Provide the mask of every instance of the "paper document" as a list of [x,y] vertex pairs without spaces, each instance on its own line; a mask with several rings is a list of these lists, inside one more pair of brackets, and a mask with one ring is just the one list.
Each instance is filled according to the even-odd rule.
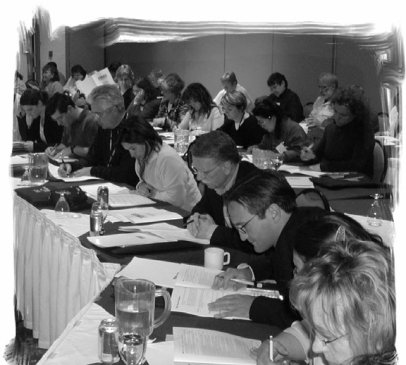
[[182,219],[181,215],[177,213],[168,211],[164,209],[160,209],[152,207],[139,207],[137,208],[128,209],[114,210],[110,211],[109,214],[123,222],[131,222],[136,224],[154,222],[171,220]]
[[62,162],[62,158],[58,158],[51,156],[47,157],[52,161],[59,164],[64,163],[70,163],[78,161],[78,159],[77,158],[65,157],[64,157]]
[[125,187],[121,186],[108,182],[103,182],[105,183],[99,183],[88,185],[82,185],[80,186],[83,191],[90,197],[96,200],[97,198],[97,191],[100,185],[108,188],[109,192],[109,198],[111,194],[122,193],[128,193],[129,189]]
[[184,363],[191,364],[224,364],[222,365],[256,364],[256,361],[250,357],[250,352],[251,348],[260,346],[261,341],[241,337],[217,331],[195,328],[173,327],[174,343],[174,364],[180,364]]
[[134,192],[135,193],[125,193],[113,194],[109,195],[109,206],[113,208],[124,207],[136,206],[149,205],[156,204],[156,202],[148,198],[138,194]]
[[115,276],[124,276],[133,279],[139,278],[143,278],[151,281],[160,286],[171,288],[175,286],[176,279],[179,272],[181,264],[158,260],[154,260],[141,258],[137,257],[133,257],[130,263],[122,270]]
[[93,179],[99,180],[99,178],[97,177],[91,176],[87,176],[73,177],[75,176],[69,177],[63,177],[59,176],[58,171],[59,166],[54,165],[50,163],[48,163],[48,165],[49,173],[55,178],[63,180],[65,182],[75,182],[80,181],[95,180]]
[[310,179],[309,177],[301,176],[287,176],[286,178],[289,184],[292,188],[314,188],[314,184],[313,183]]
[[24,154],[22,155],[17,155],[11,156],[10,163],[12,165],[28,165],[29,163],[29,161],[28,154]]
[[127,232],[135,232],[152,231],[158,233],[163,236],[167,238],[167,241],[187,241],[194,242],[207,245],[210,243],[209,239],[204,239],[196,238],[185,228],[180,228],[170,224],[166,223],[157,223],[153,224],[147,225],[138,226],[140,225],[130,226],[122,226],[118,228],[120,231]]
[[166,238],[156,233],[152,232],[145,231],[143,232],[137,232],[131,233],[117,234],[102,236],[97,236],[87,237],[88,240],[95,245],[102,248],[121,247],[125,247],[132,246],[153,244],[167,242],[169,246],[170,244]]
[[87,75],[87,77],[83,80],[76,81],[76,85],[79,90],[87,97],[95,87],[106,84],[115,85],[115,83],[107,67],[99,71],[95,71]]
[[322,176],[326,174],[325,172],[317,171],[311,169],[311,166],[299,166],[284,164],[283,164],[279,167],[278,171],[282,171],[287,172],[293,174],[300,174],[309,176],[314,177],[318,177]]

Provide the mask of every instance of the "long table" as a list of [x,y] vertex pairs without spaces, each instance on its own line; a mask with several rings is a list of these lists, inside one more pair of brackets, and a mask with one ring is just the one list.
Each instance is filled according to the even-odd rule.
[[[39,210],[15,194],[14,205],[15,257],[17,309],[22,313],[25,326],[33,330],[34,337],[39,338],[39,348],[49,348],[65,329],[76,330],[75,316],[79,313],[83,316],[87,316],[89,308],[105,313],[93,306],[98,305],[111,316],[113,310],[109,283],[121,264],[127,264],[136,253],[145,257],[170,261],[197,264],[203,264],[203,247],[196,245],[181,245],[178,249],[138,252],[134,252],[130,248],[113,250],[99,249],[88,242],[86,235],[76,237],[68,233],[49,219]],[[236,328],[240,334],[246,333],[248,337],[254,333],[260,337],[275,330],[268,327],[263,328],[259,325],[244,321],[236,326],[235,323],[226,320],[198,319],[179,314],[171,315],[171,319],[157,336],[162,340],[174,325],[189,325],[199,327],[219,329],[231,332]],[[364,216],[373,199],[368,196],[377,190],[372,188],[351,188],[337,190],[321,189],[334,209]],[[246,258],[249,253],[233,252],[231,266],[235,266]],[[386,207],[389,203],[388,199],[383,199]],[[53,345],[50,354],[55,354]],[[102,293],[100,301],[95,300]],[[390,208],[386,210],[390,218]],[[43,360],[49,359],[48,354]],[[54,344],[60,346],[60,341]]]

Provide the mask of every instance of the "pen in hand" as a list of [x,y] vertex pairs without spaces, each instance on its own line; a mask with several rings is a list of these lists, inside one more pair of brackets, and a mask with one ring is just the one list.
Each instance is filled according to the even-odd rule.
[[274,361],[273,350],[273,336],[270,336],[269,339],[270,340],[269,345],[269,359],[272,363]]

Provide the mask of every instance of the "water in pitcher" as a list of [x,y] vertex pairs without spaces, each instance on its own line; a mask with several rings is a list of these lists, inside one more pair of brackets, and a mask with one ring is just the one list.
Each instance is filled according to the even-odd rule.
[[137,307],[134,302],[130,301],[123,301],[116,309],[116,317],[119,323],[120,332],[123,334],[131,334],[131,333],[143,336],[148,336],[152,333],[153,329],[153,310],[149,309],[146,303],[144,306],[142,300]]

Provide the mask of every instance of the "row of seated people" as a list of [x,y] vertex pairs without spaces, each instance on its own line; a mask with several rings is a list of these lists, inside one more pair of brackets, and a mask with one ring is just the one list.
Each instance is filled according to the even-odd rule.
[[[311,134],[303,133],[296,122],[284,108],[282,104],[269,97],[257,100],[252,111],[248,113],[248,103],[244,93],[236,90],[223,93],[219,106],[214,103],[207,89],[201,83],[192,83],[182,92],[185,82],[176,74],[168,74],[159,85],[163,95],[161,99],[157,97],[158,92],[147,77],[137,80],[131,88],[132,70],[126,65],[121,65],[115,74],[128,116],[135,115],[152,122],[154,126],[162,126],[167,129],[179,128],[206,132],[219,129],[229,134],[239,146],[250,149],[254,146],[264,149],[276,150],[280,152],[285,162],[309,161],[309,163],[320,162],[321,171],[358,171],[371,176],[372,172],[373,135],[367,106],[361,92],[355,87],[340,89],[324,86],[320,88],[325,95],[319,103],[317,99],[313,109],[307,121],[307,127],[328,126],[318,137],[317,144],[313,140]],[[23,140],[32,140],[23,129],[28,129],[20,122],[20,133]],[[27,102],[24,97],[21,103],[23,110]],[[50,136],[48,144],[54,143],[55,138]],[[323,102],[328,93],[328,102]],[[280,84],[286,85],[283,79]],[[331,77],[324,75],[322,79]]]
[[[283,301],[263,297],[249,298],[236,294],[210,304],[211,309],[219,316],[243,316],[259,322],[275,325],[284,330],[275,345],[276,356],[291,358],[296,361],[319,355],[327,362],[368,361],[372,358],[385,358],[394,354],[394,306],[392,266],[389,254],[380,240],[346,217],[330,213],[318,207],[298,207],[295,202],[295,193],[283,176],[276,172],[262,171],[241,159],[234,139],[224,131],[216,130],[200,135],[190,148],[192,166],[196,179],[207,187],[201,194],[190,170],[178,154],[163,142],[150,123],[136,115],[128,117],[121,92],[115,85],[96,87],[88,98],[91,108],[87,115],[94,115],[98,128],[93,141],[77,164],[61,165],[60,174],[90,175],[102,177],[109,180],[130,183],[142,194],[169,202],[191,212],[187,227],[193,236],[210,239],[210,244],[254,252],[259,256],[252,262],[244,263],[218,276],[214,284],[217,288],[228,287],[234,278],[253,280],[277,280],[279,291],[285,295]],[[299,245],[303,238],[313,234],[315,225],[333,214],[336,218],[336,230],[330,229],[315,239],[320,244],[309,257]],[[67,114],[78,107],[68,98],[66,113],[58,108],[52,109],[52,103],[39,98],[36,105],[25,104],[24,93],[21,98],[25,113],[30,114],[34,106],[61,123],[67,123]],[[349,111],[357,112],[344,96],[355,91],[350,88],[343,91],[343,100],[336,103],[349,110],[337,109],[346,126],[350,124]],[[268,119],[263,122],[276,124],[277,118],[266,113],[267,108],[274,105],[266,100],[253,108],[261,106],[258,117]],[[342,273],[337,277],[320,275],[320,263],[330,258],[326,264],[333,273]],[[307,299],[302,296],[301,288],[309,282],[319,289],[310,293]],[[268,362],[265,344],[257,352],[258,361]],[[344,301],[343,294],[355,296],[352,301]],[[338,259],[349,263],[346,267],[337,266]],[[309,356],[308,350],[312,341],[314,354]],[[317,348],[314,343],[323,340],[325,345]],[[355,241],[344,239],[344,234],[355,237]],[[368,274],[361,270],[363,262],[368,268]],[[321,242],[333,240],[325,249]],[[295,265],[299,273],[290,285],[294,275]],[[336,303],[342,303],[342,310],[335,309]],[[332,344],[338,341],[342,344],[338,349]],[[55,94],[54,99],[63,98],[63,94]],[[291,308],[290,301],[295,304],[296,311]],[[230,96],[232,92],[224,95],[222,100]],[[325,310],[320,310],[321,300]],[[34,95],[40,91],[28,91]],[[71,152],[76,153],[74,144]],[[335,240],[330,237],[335,232]]]

